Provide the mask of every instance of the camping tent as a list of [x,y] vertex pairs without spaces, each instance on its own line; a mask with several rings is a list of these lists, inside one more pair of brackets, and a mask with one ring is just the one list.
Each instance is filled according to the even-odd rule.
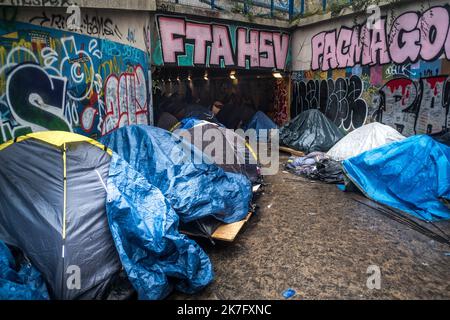
[[405,212],[427,221],[450,219],[450,210],[445,206],[444,200],[450,200],[450,147],[437,142],[429,136],[423,135],[418,135],[380,147],[344,161],[343,166],[344,172],[350,179],[365,195],[374,200]]
[[205,160],[210,160],[227,172],[231,172],[241,174],[245,176],[254,184],[260,183],[261,177],[259,172],[257,155],[246,140],[233,131],[217,124],[192,118],[186,118],[181,121],[179,125],[175,128],[174,133],[179,136],[184,138],[184,140],[194,145],[206,155]]
[[[245,127],[245,131],[251,129],[256,130],[257,137],[259,138],[260,136],[260,130],[265,130],[278,129],[278,127],[265,113],[261,111],[257,111],[250,121]],[[269,137],[269,135],[267,132],[267,137]]]
[[377,122],[375,122],[363,126],[353,131],[348,134],[338,142],[328,151],[327,155],[334,160],[339,161],[345,160],[352,157],[384,145],[388,143],[405,139],[406,138],[391,127]]
[[301,113],[296,117],[286,124],[280,129],[280,140],[282,144],[291,148],[308,153],[315,151],[321,151],[326,152],[344,136],[336,125],[317,109],[312,109]]
[[[142,299],[158,299],[166,297],[173,285],[170,279],[175,279],[176,288],[188,293],[201,289],[211,281],[213,276],[211,263],[202,249],[194,242],[178,232],[179,218],[160,190],[116,154],[97,141],[72,133],[53,131],[28,134],[0,146],[0,240],[21,250],[41,274],[45,280],[51,298],[62,299],[97,299],[106,297],[117,273],[124,267],[130,281]],[[186,211],[198,205],[194,200],[186,201]],[[0,272],[0,284],[5,275]],[[80,278],[77,286],[76,269]]]
[[[21,137],[0,146],[0,223],[0,239],[23,250],[47,281],[50,295],[59,299],[88,299],[101,298],[113,277],[121,268],[120,260],[113,242],[107,219],[105,204],[106,192],[99,181],[99,177],[107,181],[111,151],[105,148],[96,141],[77,135],[66,133],[40,132]],[[82,290],[69,290],[66,284],[71,274],[66,272],[69,266],[77,266],[82,268],[81,276]]]

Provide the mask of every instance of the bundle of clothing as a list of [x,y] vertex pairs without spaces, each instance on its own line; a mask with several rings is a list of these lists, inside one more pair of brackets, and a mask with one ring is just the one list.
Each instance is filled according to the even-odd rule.
[[290,157],[285,167],[294,174],[314,180],[321,181],[327,183],[339,184],[344,182],[344,177],[341,165],[338,161],[333,160],[323,152],[316,151],[302,157]]

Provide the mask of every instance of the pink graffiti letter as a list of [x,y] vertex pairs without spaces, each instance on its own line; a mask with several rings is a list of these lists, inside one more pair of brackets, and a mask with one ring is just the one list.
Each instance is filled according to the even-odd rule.
[[184,53],[184,41],[182,37],[185,36],[185,23],[184,19],[176,18],[163,17],[159,17],[159,24],[161,43],[163,54],[163,58],[165,63],[176,63],[176,57],[177,53]]
[[321,60],[323,59],[324,49],[325,36],[326,32],[321,32],[313,37],[311,41],[312,51],[312,57],[311,68],[312,70],[316,70],[320,69],[322,63]]
[[325,71],[329,70],[330,68],[333,69],[337,68],[338,64],[336,54],[336,31],[331,31],[333,32],[328,32],[325,36],[324,52],[323,57],[322,70]]
[[433,7],[424,12],[418,23],[421,35],[421,57],[426,60],[431,60],[435,58],[440,54],[445,42],[449,25],[449,13],[445,7]]
[[359,26],[355,26],[352,32],[351,43],[349,47],[349,49],[347,67],[352,67],[361,62],[361,56],[363,49],[362,43],[359,36],[360,34],[360,28]]
[[372,60],[372,64],[376,64],[378,63],[382,65],[390,62],[390,59],[387,47],[387,42],[385,28],[385,19],[380,19],[379,23],[381,27],[379,28],[375,28],[372,33],[371,46],[370,45]]
[[213,25],[212,30],[213,42],[211,47],[210,62],[211,65],[220,65],[220,60],[222,57],[226,66],[230,66],[234,65],[234,61],[232,51],[231,44],[227,27],[219,25]]
[[194,64],[199,64],[204,65],[206,61],[207,42],[212,41],[211,26],[206,24],[201,24],[188,22],[186,25],[186,39],[195,39],[194,48]]
[[336,55],[339,68],[344,68],[348,66],[352,65],[352,57],[350,54],[350,46],[352,38],[353,30],[344,27],[340,30],[338,38]]
[[289,35],[285,34],[275,33],[273,35],[273,41],[275,54],[276,64],[277,69],[284,69],[286,63],[289,46]]
[[274,68],[275,67],[273,43],[273,37],[271,32],[261,32],[260,35],[260,67],[270,68]]
[[416,28],[419,18],[417,13],[413,12],[409,12],[398,17],[394,22],[390,32],[389,45],[392,61],[398,64],[402,64],[409,59],[412,61],[416,61],[420,51],[420,47],[418,44],[420,37],[420,32]]
[[239,28],[237,31],[237,59],[239,67],[246,67],[246,58],[250,56],[250,67],[259,67],[259,32],[255,30],[250,30],[250,38],[247,43],[247,29],[243,28]]

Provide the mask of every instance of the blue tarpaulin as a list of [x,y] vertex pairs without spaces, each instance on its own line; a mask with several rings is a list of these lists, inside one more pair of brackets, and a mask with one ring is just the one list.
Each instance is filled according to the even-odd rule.
[[442,199],[450,199],[450,147],[440,143],[425,135],[417,135],[401,141],[392,143],[364,153],[344,161],[343,166],[346,175],[370,198],[378,202],[403,211],[423,220],[430,221],[446,219],[450,219],[450,211],[444,204]]
[[185,293],[193,293],[203,288],[213,280],[213,272],[211,263],[205,252],[192,240],[178,232],[179,217],[172,208],[169,202],[158,188],[153,185],[141,174],[132,168],[129,164],[114,153],[111,160],[107,185],[107,203],[106,208],[111,232],[123,266],[140,299],[163,299],[170,293],[173,287]]
[[4,242],[0,240],[0,300],[48,300],[49,298],[48,292],[44,281],[38,270],[27,261],[23,261],[17,271],[15,268],[16,262],[11,252]]
[[[276,129],[278,128],[276,124],[263,112],[259,111],[255,113],[255,114],[247,125],[246,124],[245,130],[252,129],[256,130],[257,134],[258,138],[259,136],[259,131],[262,130],[267,130]],[[269,136],[269,134],[266,135]]]
[[[195,126],[205,122],[205,121],[197,119],[198,118],[192,117],[187,117],[189,118],[185,118],[180,121],[180,125],[176,128],[185,130],[193,128]],[[219,123],[218,125],[220,125]]]
[[146,178],[149,183],[159,189],[183,222],[190,222],[210,215],[225,223],[231,223],[244,219],[248,213],[252,196],[251,183],[244,175],[226,172],[215,164],[202,162],[204,156],[202,152],[189,143],[165,130],[149,126],[125,126],[101,138],[101,142],[116,152],[136,170]]

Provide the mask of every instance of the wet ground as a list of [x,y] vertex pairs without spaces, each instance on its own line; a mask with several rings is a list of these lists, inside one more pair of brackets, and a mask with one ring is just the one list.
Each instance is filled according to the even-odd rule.
[[[257,202],[260,208],[257,215],[252,218],[233,244],[202,245],[210,256],[215,270],[215,281],[199,294],[187,296],[178,293],[172,294],[171,299],[283,299],[282,292],[291,287],[297,294],[291,299],[450,299],[450,247],[440,243],[353,200],[355,195],[338,190],[336,186],[313,182],[280,170],[277,176],[266,177],[267,187]],[[367,268],[372,265],[378,266],[381,273],[381,289],[371,289],[367,288]],[[446,233],[450,235],[450,223],[438,224]]]

